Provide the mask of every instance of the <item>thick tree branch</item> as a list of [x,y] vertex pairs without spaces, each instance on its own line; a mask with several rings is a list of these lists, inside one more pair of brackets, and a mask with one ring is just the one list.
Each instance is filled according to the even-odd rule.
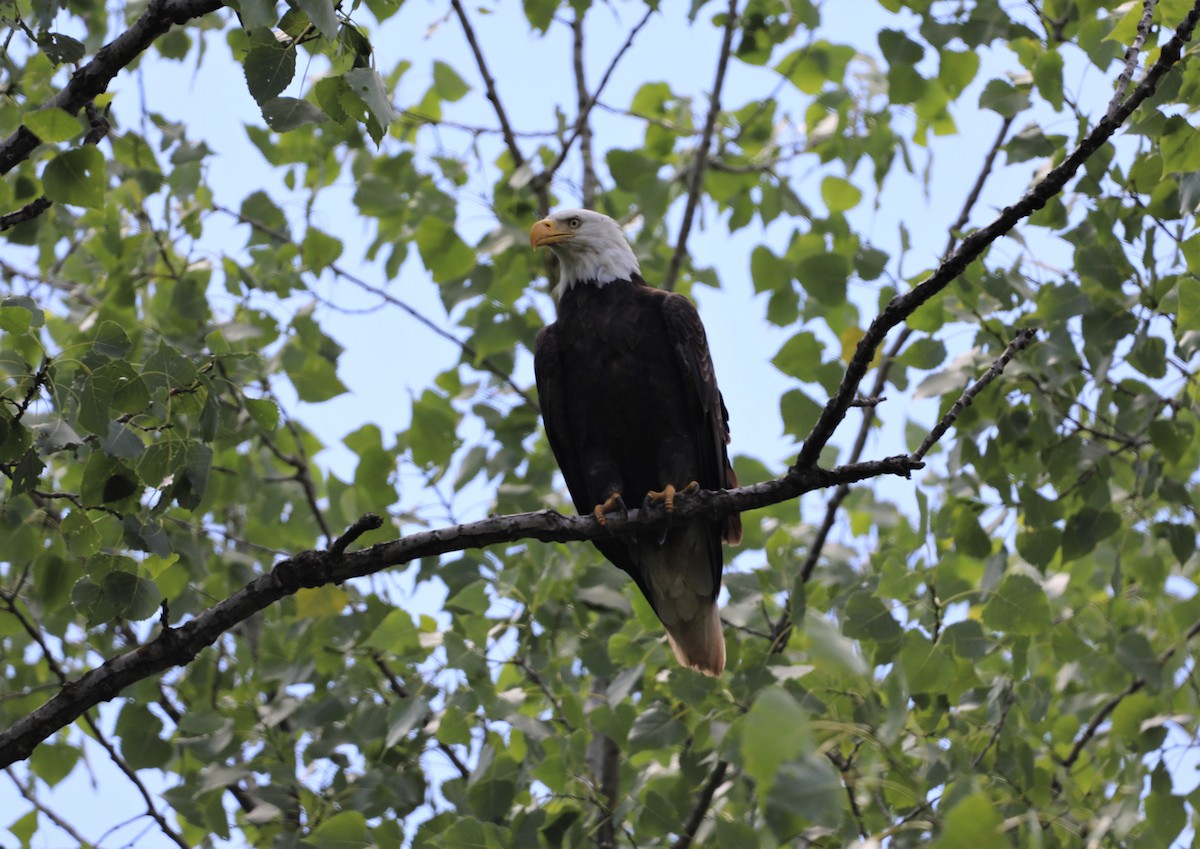
[[994,242],[1007,233],[1020,221],[1043,207],[1049,199],[1059,194],[1081,166],[1114,134],[1139,105],[1154,92],[1161,79],[1180,59],[1184,45],[1190,40],[1200,14],[1200,0],[1197,0],[1137,87],[1121,105],[1103,118],[1063,161],[1024,194],[1016,204],[1006,208],[988,225],[969,234],[931,275],[908,292],[893,299],[871,324],[856,348],[837,393],[826,405],[807,438],[796,460],[796,468],[812,466],[842,420],[879,346],[889,331],[907,318],[919,307],[944,289]]
[[732,45],[733,35],[738,23],[737,0],[730,0],[725,24],[723,40],[707,116],[689,176],[688,195],[680,230],[675,248],[662,287],[670,292],[674,290],[687,250],[687,243],[695,213],[700,200],[702,182],[712,140],[720,110],[720,98]]
[[352,552],[306,551],[281,561],[271,570],[177,628],[166,630],[142,646],[112,658],[67,684],[48,702],[0,733],[0,768],[27,757],[39,743],[95,705],[116,697],[124,688],[167,669],[187,664],[232,627],[303,587],[315,587],[368,575],[424,557],[526,539],[561,542],[596,539],[607,535],[654,531],[695,518],[716,519],[735,511],[744,511],[792,499],[807,491],[888,474],[907,476],[923,465],[906,456],[898,456],[838,467],[793,472],[782,478],[733,490],[700,492],[676,502],[674,513],[668,514],[661,508],[629,511],[628,516],[611,515],[603,527],[591,516],[565,516],[551,510],[493,517],[476,522],[421,532]]
[[[74,115],[90,101],[104,92],[118,72],[129,65],[159,37],[166,33],[173,24],[180,24],[213,12],[227,5],[221,0],[151,0],[143,13],[129,29],[100,49],[91,60],[74,73],[65,87],[39,109],[60,108]],[[0,143],[0,175],[5,174],[31,154],[42,141],[31,131],[23,125]]]

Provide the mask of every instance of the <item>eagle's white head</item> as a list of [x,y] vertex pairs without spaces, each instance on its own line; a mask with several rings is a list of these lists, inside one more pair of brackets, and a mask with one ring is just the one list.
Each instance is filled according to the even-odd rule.
[[616,280],[627,280],[640,271],[638,262],[621,228],[612,218],[597,212],[581,209],[566,209],[555,212],[534,224],[530,232],[530,243],[535,248],[545,246],[550,248],[559,259],[561,272],[559,284],[563,293],[577,283],[587,283],[598,286],[603,286]]

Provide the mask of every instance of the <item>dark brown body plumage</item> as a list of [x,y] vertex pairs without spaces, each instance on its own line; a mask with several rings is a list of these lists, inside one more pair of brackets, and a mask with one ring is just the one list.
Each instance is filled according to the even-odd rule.
[[[586,514],[616,491],[630,508],[639,506],[647,493],[673,484],[679,490],[695,480],[703,490],[737,486],[725,449],[729,434],[725,407],[716,383],[704,330],[694,305],[684,296],[651,288],[637,275],[601,286],[580,282],[566,290],[558,306],[558,319],[539,333],[535,357],[535,372],[548,437],[578,511]],[[607,559],[631,575],[666,626],[680,661],[715,675],[724,667],[724,647],[716,605],[723,564],[721,541],[740,542],[741,522],[736,514],[718,522],[698,521],[651,536],[622,536],[594,542]]]

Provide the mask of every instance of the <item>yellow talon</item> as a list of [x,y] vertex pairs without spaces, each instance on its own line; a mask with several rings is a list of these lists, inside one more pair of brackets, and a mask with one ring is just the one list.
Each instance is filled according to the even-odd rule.
[[676,495],[689,494],[698,490],[699,486],[698,482],[693,480],[682,489],[678,490],[671,484],[667,484],[663,491],[650,491],[647,495],[647,499],[648,503],[662,502],[667,512],[674,512],[674,503]]
[[605,513],[618,507],[624,507],[621,497],[619,492],[613,492],[604,502],[595,506],[593,513],[600,525],[606,526],[607,522]]

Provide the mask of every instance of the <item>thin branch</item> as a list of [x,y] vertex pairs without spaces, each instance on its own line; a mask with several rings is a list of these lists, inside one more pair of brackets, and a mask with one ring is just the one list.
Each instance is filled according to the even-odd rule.
[[0,215],[0,233],[39,216],[51,207],[52,203],[44,194],[13,212]]
[[[1087,744],[1095,737],[1100,727],[1125,698],[1143,689],[1148,682],[1145,678],[1138,676],[1133,678],[1123,690],[1112,697],[1095,713],[1073,745],[1070,751],[1060,762],[1062,767],[1069,770],[1077,762]],[[1164,666],[1174,657],[1180,646],[1188,643],[1200,633],[1200,621],[1196,621],[1186,631],[1182,640],[1178,641],[1160,654],[1157,659],[1160,666]],[[1061,790],[1061,783],[1056,779],[1051,783],[1056,792]]]
[[[524,389],[517,385],[509,373],[498,366],[488,357],[481,357],[468,343],[461,341],[415,308],[381,288],[371,284],[336,263],[330,263],[326,268],[336,276],[402,310],[432,332],[455,345],[462,353],[466,362],[474,368],[487,372],[498,378],[517,394],[523,402],[535,411],[539,411],[538,403]],[[232,217],[256,230],[284,243],[296,244],[288,235],[220,204],[215,204],[211,207],[216,211]]]
[[1138,63],[1138,58],[1152,27],[1153,14],[1156,0],[1144,0],[1142,17],[1139,21],[1134,39],[1129,46],[1124,57],[1124,67],[1115,84],[1115,91],[1107,110],[1107,114],[1111,115],[1119,106],[1125,95]]
[[[408,699],[412,697],[411,691],[401,682],[380,654],[373,652],[370,656],[372,661],[383,674],[387,680],[394,694],[400,698]],[[433,741],[437,747],[450,761],[464,781],[470,779],[471,771],[450,745],[443,742],[434,737]]]
[[964,410],[970,406],[976,396],[1001,374],[1010,361],[1036,338],[1037,332],[1032,328],[1026,328],[1019,331],[1014,339],[980,379],[965,389],[949,410],[927,436],[918,449],[912,455],[914,459],[922,459],[930,448],[937,442],[954,423]]
[[[565,160],[576,138],[581,140],[581,154],[584,158],[584,208],[591,208],[587,198],[588,161],[591,157],[590,144],[591,131],[590,124],[590,113],[597,103],[619,62],[632,45],[638,33],[645,26],[655,9],[649,7],[642,18],[630,31],[624,43],[611,60],[595,92],[589,98],[583,76],[582,14],[577,14],[572,24],[574,42],[573,51],[577,88],[579,96],[579,113],[572,130],[555,159],[530,182],[533,187],[541,196]],[[548,208],[543,208],[542,215],[548,213]]]
[[[173,24],[182,24],[192,19],[212,13],[226,5],[222,0],[151,0],[142,14],[126,31],[98,50],[93,59],[77,70],[62,90],[38,109],[60,108],[74,115],[89,102],[105,91],[118,72],[129,65],[159,37],[168,32]],[[28,157],[42,141],[23,124],[0,143],[0,175],[5,174]]]
[[683,829],[678,839],[672,845],[672,849],[689,849],[700,826],[703,822],[711,804],[714,794],[724,780],[729,764],[726,760],[719,760],[702,789],[693,808],[684,824]]
[[688,195],[678,239],[662,287],[670,292],[674,290],[687,250],[687,242],[701,194],[701,186],[711,143],[720,111],[720,98],[732,45],[733,33],[738,23],[737,0],[730,0],[725,24],[724,35],[707,117],[689,177]]
[[57,827],[65,833],[81,847],[93,846],[92,842],[83,837],[70,823],[40,801],[32,785],[28,785],[22,782],[11,768],[6,768],[5,771],[20,793],[33,808],[46,817]]
[[477,66],[484,81],[487,99],[492,102],[505,142],[515,167],[523,165],[526,161],[517,143],[516,138],[496,89],[495,81],[490,72],[472,26],[460,0],[451,0],[452,7],[459,20],[465,36],[475,58]]
[[837,392],[826,405],[803,445],[795,465],[801,468],[812,466],[842,420],[879,346],[889,331],[909,317],[914,311],[948,286],[995,241],[1010,231],[1017,223],[1043,207],[1050,198],[1057,196],[1082,165],[1116,132],[1137,107],[1153,93],[1164,75],[1179,61],[1184,46],[1190,39],[1200,15],[1200,0],[1196,1],[1135,90],[1112,114],[1103,118],[1063,161],[1024,194],[1016,204],[1005,208],[993,222],[967,236],[930,276],[906,293],[895,297],[870,325],[857,347]]
[[[588,95],[584,63],[584,31],[583,24],[585,12],[577,11],[572,21],[573,46],[572,55],[579,117],[576,122],[575,133],[579,138],[582,169],[581,188],[581,197],[582,207],[586,209],[594,209],[597,178],[593,162],[592,133],[589,112],[595,100]],[[564,158],[571,142],[570,138],[564,144],[560,157]],[[539,177],[554,172],[547,168]],[[649,10],[643,21],[649,17]]]

